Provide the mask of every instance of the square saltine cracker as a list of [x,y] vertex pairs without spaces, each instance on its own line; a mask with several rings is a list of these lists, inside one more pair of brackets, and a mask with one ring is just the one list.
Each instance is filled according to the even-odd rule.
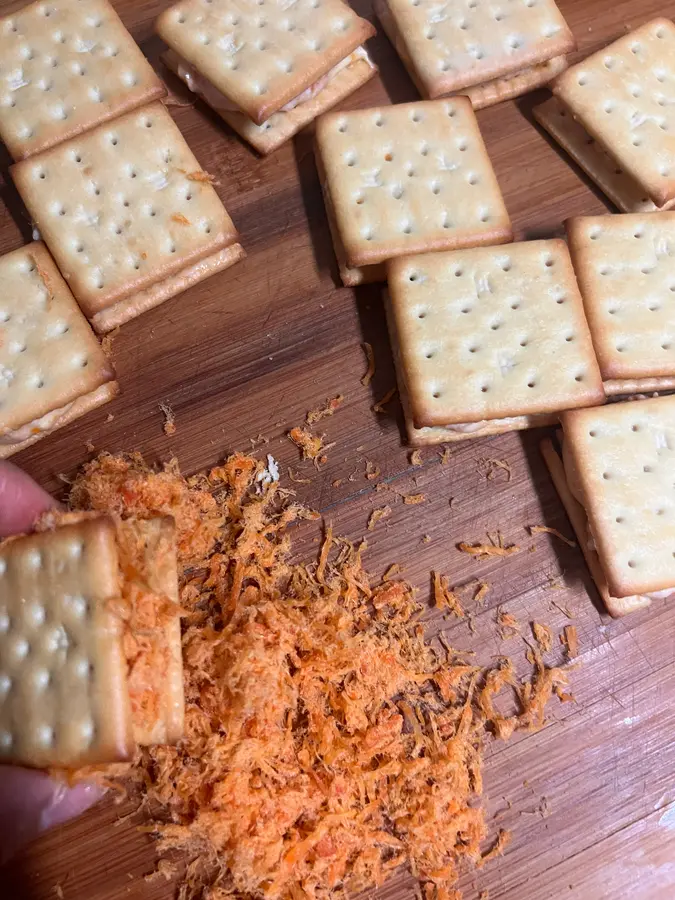
[[107,0],[41,0],[0,19],[0,135],[15,160],[24,159],[132,109],[164,96],[166,89]]
[[573,218],[566,223],[571,256],[583,298],[586,315],[607,394],[624,394],[675,388],[675,211],[648,214],[616,215]]
[[547,416],[570,408],[604,403],[604,391],[571,262],[564,240],[548,240],[399,258],[387,264],[392,316],[399,345],[401,369],[414,427],[463,426],[455,430],[468,433],[477,431],[470,426],[519,417]]
[[0,458],[6,457],[27,447],[46,435],[64,426],[115,397],[118,387],[112,365],[103,352],[89,325],[44,245],[36,242],[0,258],[0,437]]
[[317,81],[375,33],[374,27],[355,13],[343,0],[266,0],[262,4],[256,0],[183,0],[162,13],[157,20],[156,30],[170,48],[191,65],[258,126]]
[[317,122],[318,164],[327,201],[348,267],[372,266],[397,256],[462,247],[506,242],[512,238],[512,228],[497,180],[470,102],[465,96],[449,100],[429,101],[354,111],[329,113]]
[[203,171],[165,107],[155,102],[13,166],[11,173],[30,214],[76,298],[97,332],[108,331],[243,257],[236,230],[209,178]]
[[569,69],[553,83],[553,92],[593,138],[597,140],[617,162],[620,168],[644,190],[657,207],[662,207],[675,198],[675,77],[672,73],[672,60],[675,53],[675,26],[669,19],[657,19],[644,25]]
[[612,404],[600,408],[570,411],[563,416],[565,466],[568,482],[572,473],[573,491],[585,508],[592,535],[611,595],[620,598],[667,590],[675,586],[675,503],[672,495],[675,482],[675,396]]
[[[460,92],[464,89],[527,73],[526,81],[521,79],[518,94],[545,83],[556,74],[557,68],[546,67],[538,71],[538,67],[564,56],[576,48],[575,40],[554,0],[523,0],[519,3],[504,2],[496,6],[488,0],[376,0],[376,12],[422,95],[430,99]],[[492,84],[493,102],[516,94],[516,86]]]

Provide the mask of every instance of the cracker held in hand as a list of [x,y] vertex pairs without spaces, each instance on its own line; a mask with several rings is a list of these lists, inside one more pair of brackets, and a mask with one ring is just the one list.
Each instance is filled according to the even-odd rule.
[[495,4],[487,0],[375,0],[375,9],[382,24],[423,97],[431,99],[458,93],[467,94],[476,108],[495,104],[543,86],[567,68],[567,54],[575,49],[575,40],[554,0],[525,0]]
[[611,615],[621,615],[649,604],[650,600],[675,594],[675,508],[671,499],[675,477],[675,396],[606,405],[600,408],[571,411],[562,416],[564,465],[549,442],[543,446],[544,455],[601,594]]
[[244,255],[233,224],[211,183],[211,178],[201,168],[163,104],[157,102],[12,166],[12,175],[27,208],[82,309],[98,332],[108,331],[239,260]]
[[358,16],[343,0],[302,0],[290,3],[285,0],[269,0],[262,4],[254,0],[184,0],[162,13],[157,21],[157,31],[171,48],[163,60],[190,89],[201,97],[237,132],[263,154],[270,153],[323,112],[327,111],[371,78],[377,70],[361,44],[376,33],[373,25]]
[[[533,109],[533,116],[540,124],[618,209],[627,213],[654,212],[658,209],[646,193],[588,133],[566,108],[554,97]],[[675,201],[671,201],[665,208],[669,207]]]
[[0,459],[27,447],[115,397],[119,393],[114,371],[43,243],[35,242],[0,258],[0,437]]
[[568,251],[563,241],[551,240],[400,258],[388,264],[393,344],[398,347],[401,394],[406,396],[411,425],[410,438],[415,443],[443,442],[450,437],[464,438],[549,424],[562,410],[604,402],[604,392]]
[[675,389],[675,212],[664,212],[657,215],[645,214],[581,217],[568,220],[567,225],[570,251],[582,295],[597,358],[608,395]]
[[169,518],[119,524],[102,515],[55,514],[60,523],[46,531],[0,543],[0,761],[38,767],[71,767],[130,759],[137,743],[174,742],[183,734],[182,665],[178,614],[174,524]]
[[165,95],[166,89],[120,20],[112,5],[106,0],[41,0],[0,19],[0,135],[15,160],[23,159],[128,111]]
[[580,124],[616,161],[620,169],[636,182],[657,207],[663,207],[675,198],[675,117],[672,111],[675,100],[675,84],[670,73],[675,47],[675,26],[669,19],[658,19],[644,25],[570,69],[558,78],[552,87],[555,95]]
[[510,220],[471,105],[466,96],[449,100],[429,101],[355,111],[329,113],[317,123],[317,152],[327,209],[344,284],[385,279],[383,262],[398,256],[454,248],[507,242],[512,236]]

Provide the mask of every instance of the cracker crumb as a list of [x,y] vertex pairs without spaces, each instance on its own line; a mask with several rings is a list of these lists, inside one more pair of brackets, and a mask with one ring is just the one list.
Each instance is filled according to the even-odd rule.
[[373,531],[378,523],[382,520],[390,516],[392,512],[392,508],[388,505],[377,508],[371,512],[368,520],[367,527],[369,531]]
[[386,412],[385,407],[394,397],[398,391],[396,387],[389,389],[381,399],[372,406],[372,411],[378,414],[382,414]]
[[414,449],[409,455],[409,463],[414,467],[421,466],[423,461],[421,451],[418,449]]
[[368,480],[374,480],[380,476],[381,472],[380,468],[374,462],[370,460],[366,460],[365,478]]
[[578,635],[576,626],[572,625],[565,625],[562,633],[560,636],[560,640],[564,647],[568,658],[572,659],[578,657]]
[[367,369],[361,379],[361,385],[368,387],[375,374],[376,369],[374,353],[372,345],[364,341],[361,346],[365,353],[367,364]]
[[564,535],[558,530],[548,526],[538,525],[527,526],[527,529],[531,535],[546,533],[556,537],[562,541],[568,546],[573,548],[577,547],[577,543]]
[[409,495],[401,495],[404,504],[409,505],[417,505],[425,502],[426,498],[422,492],[417,494]]
[[118,335],[120,330],[119,326],[104,335],[101,341],[101,348],[105,355],[110,359],[112,358],[112,349],[114,341]]
[[332,416],[343,403],[345,398],[342,394],[337,394],[333,399],[327,398],[323,405],[315,409],[308,411],[305,421],[308,426],[312,426],[323,419]]
[[493,557],[505,557],[520,552],[520,548],[516,545],[504,545],[502,534],[498,530],[496,540],[488,533],[489,544],[460,542],[457,547],[460,551],[468,554],[480,561]]
[[484,457],[477,460],[477,467],[478,473],[488,481],[492,481],[500,471],[505,473],[506,477],[506,482],[510,482],[512,477],[512,471],[509,463],[506,459],[488,458]]
[[249,440],[252,450],[259,446],[269,443],[269,438],[260,433],[254,438],[250,438]]
[[473,599],[475,603],[479,606],[483,605],[486,597],[489,592],[490,588],[489,584],[485,582],[479,582],[477,591]]
[[170,216],[172,221],[185,226],[189,226],[191,223],[183,214],[179,213],[175,213]]
[[58,883],[53,886],[53,890],[58,900],[64,900],[65,894],[62,886]]
[[296,473],[289,467],[287,470],[288,477],[291,482],[299,484],[311,484],[311,479],[301,477],[300,475]]
[[382,580],[386,582],[390,580],[394,575],[400,574],[403,570],[401,564],[395,563],[388,567],[383,576]]
[[375,491],[377,492],[381,492],[391,490],[391,489],[390,485],[385,482],[379,482],[375,487]]
[[94,443],[90,440],[86,440],[84,444],[85,448],[88,453],[94,453],[96,450]]
[[108,423],[112,422],[114,418],[114,414],[110,413],[107,414],[105,422]]
[[551,650],[553,642],[553,633],[551,628],[547,625],[532,621],[531,626],[534,637],[543,652],[547,653]]
[[450,448],[443,448],[439,453],[441,465],[445,466],[449,463],[452,457],[452,453]]
[[159,407],[165,419],[163,426],[163,430],[166,435],[172,435],[176,433],[177,428],[176,428],[174,412],[169,404],[164,402],[160,402]]
[[447,576],[444,576],[432,571],[434,604],[437,609],[447,609],[453,614],[459,618],[465,618],[465,613],[459,597],[456,592],[450,589]]
[[332,487],[336,489],[340,487],[345,479],[339,478],[332,481]]

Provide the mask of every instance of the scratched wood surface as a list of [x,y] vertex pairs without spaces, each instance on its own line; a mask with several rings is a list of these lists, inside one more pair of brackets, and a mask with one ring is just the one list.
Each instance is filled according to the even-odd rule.
[[[265,161],[256,157],[206,108],[199,104],[171,110],[201,164],[219,179],[219,191],[238,228],[249,257],[243,263],[123,327],[112,346],[123,394],[120,399],[18,457],[17,461],[51,491],[90,457],[90,445],[113,451],[139,449],[153,462],[177,455],[186,473],[214,464],[232,449],[250,449],[250,438],[267,438],[255,451],[275,455],[286,478],[287,467],[310,482],[294,485],[300,498],[323,513],[340,533],[359,538],[374,507],[390,502],[394,514],[368,535],[367,565],[376,575],[397,560],[426,599],[432,568],[446,573],[455,585],[480,576],[492,585],[484,608],[474,611],[473,628],[429,614],[429,628],[444,630],[452,644],[475,650],[481,662],[506,651],[522,663],[524,644],[499,641],[493,620],[501,604],[525,623],[536,619],[560,630],[572,612],[579,633],[581,666],[572,678],[577,703],[552,707],[551,723],[538,734],[488,746],[486,753],[486,802],[489,814],[515,833],[506,856],[462,881],[468,900],[487,888],[491,900],[581,900],[630,897],[634,900],[675,897],[675,708],[675,608],[660,602],[624,621],[612,621],[601,611],[579,551],[545,535],[530,538],[524,526],[543,523],[572,533],[537,452],[541,431],[474,441],[457,446],[445,466],[435,450],[422,451],[422,466],[413,467],[401,439],[401,413],[395,401],[379,416],[370,408],[394,383],[379,285],[352,291],[336,285],[334,260],[309,136],[303,135]],[[151,839],[139,831],[140,817],[114,824],[130,808],[103,802],[83,818],[46,836],[0,873],[0,897],[15,900],[54,900],[59,885],[66,900],[169,900],[176,884],[143,880],[155,865]],[[604,211],[604,201],[531,123],[530,108],[542,93],[479,114],[479,120],[519,238],[560,236],[562,220],[571,215]],[[584,55],[658,13],[675,18],[674,0],[559,0]],[[342,409],[324,424],[328,441],[336,441],[321,472],[303,462],[284,434],[314,406],[339,392],[347,398]],[[415,91],[387,40],[380,36],[370,44],[382,74],[345,104],[354,107],[416,99]],[[0,156],[0,253],[14,249],[30,238],[30,226],[7,173],[8,157]],[[151,31],[162,2],[117,0],[115,7],[157,69],[161,44]],[[524,552],[499,562],[476,563],[455,550],[459,540],[479,540],[498,528]],[[317,527],[296,531],[295,554],[306,559],[316,552]],[[413,882],[401,875],[378,893],[388,900],[412,898]],[[378,369],[370,387],[362,387],[364,340],[373,344]],[[378,466],[392,491],[379,494],[363,475],[367,458]],[[171,438],[163,434],[160,400],[175,410],[177,431]],[[499,470],[491,481],[485,476],[484,458],[508,459],[513,477]],[[427,496],[422,505],[405,505],[399,495],[414,492]],[[357,2],[358,12],[371,17],[370,2]],[[178,97],[188,99],[176,81],[166,78]],[[0,3],[3,14],[22,4]],[[563,659],[556,645],[549,661]]]

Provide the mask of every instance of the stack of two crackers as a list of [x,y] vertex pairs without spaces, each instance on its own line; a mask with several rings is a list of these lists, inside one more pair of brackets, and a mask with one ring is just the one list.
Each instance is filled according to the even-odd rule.
[[362,44],[376,33],[372,25],[360,17],[342,0],[298,0],[267,3],[255,0],[184,0],[162,13],[157,22],[157,31],[170,48],[163,58],[166,64],[189,88],[206,102],[237,132],[261,154],[268,154],[369,80],[377,70]]
[[672,59],[675,52],[675,25],[668,19],[659,18],[643,25],[565,72],[553,84],[554,97],[533,111],[539,122],[621,211],[633,213],[652,212],[670,208],[675,202],[675,149],[673,107],[675,100],[675,81],[672,75]]
[[216,192],[159,99],[167,92],[107,0],[38,2],[0,20],[0,136],[16,160],[12,175],[42,241],[0,259],[0,274],[6,287],[0,300],[0,457],[13,453],[116,395],[113,369],[104,358],[77,305],[99,333],[106,332],[244,257],[235,229]]

